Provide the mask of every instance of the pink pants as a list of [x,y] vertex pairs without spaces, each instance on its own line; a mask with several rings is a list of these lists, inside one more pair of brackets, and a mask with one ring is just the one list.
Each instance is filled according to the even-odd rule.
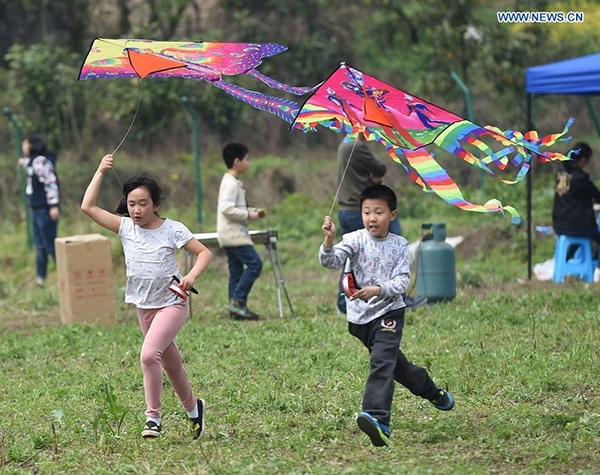
[[188,302],[155,309],[137,309],[139,323],[144,337],[140,357],[143,374],[145,394],[147,409],[145,414],[150,417],[161,418],[161,401],[163,382],[162,369],[164,369],[185,411],[192,411],[196,406],[196,401],[178,349],[174,340],[176,336],[187,320],[189,313]]

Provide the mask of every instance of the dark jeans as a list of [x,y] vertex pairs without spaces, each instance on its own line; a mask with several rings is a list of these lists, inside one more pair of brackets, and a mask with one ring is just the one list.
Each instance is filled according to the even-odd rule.
[[[344,234],[364,228],[361,211],[347,211],[341,210],[337,212],[342,234]],[[346,303],[345,296],[343,292],[342,283],[343,267],[338,286],[338,295],[337,304],[338,308],[342,313],[346,313]],[[390,225],[389,231],[394,234],[401,235],[401,225],[397,216],[394,221]]]
[[224,247],[228,259],[229,275],[229,300],[235,300],[245,306],[247,303],[248,296],[256,279],[260,276],[263,266],[263,262],[253,246],[247,245],[248,246],[230,247]]
[[36,275],[41,278],[45,279],[47,275],[48,255],[55,261],[55,251],[54,240],[57,235],[58,222],[51,219],[48,208],[32,208],[33,237],[36,250]]
[[368,349],[370,353],[370,373],[365,386],[362,409],[384,424],[389,425],[391,416],[391,410],[395,381],[399,382],[414,394],[429,400],[437,396],[437,387],[424,368],[418,366],[407,360],[400,348],[400,344],[404,322],[404,308],[391,312],[364,325],[358,325],[349,322],[349,332],[363,343]]

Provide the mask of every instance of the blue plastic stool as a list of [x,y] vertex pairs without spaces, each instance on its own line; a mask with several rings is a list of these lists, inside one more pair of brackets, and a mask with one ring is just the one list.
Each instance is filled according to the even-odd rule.
[[[579,277],[584,281],[589,282],[593,282],[594,263],[592,259],[591,242],[589,238],[575,237],[563,235],[558,235],[555,250],[555,265],[553,281],[563,283],[566,275],[573,275]],[[567,252],[572,245],[578,247],[574,255],[567,261]]]

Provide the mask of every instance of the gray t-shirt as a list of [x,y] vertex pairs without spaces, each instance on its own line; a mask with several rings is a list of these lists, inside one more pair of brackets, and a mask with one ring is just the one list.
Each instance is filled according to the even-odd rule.
[[182,278],[176,263],[176,251],[186,245],[194,237],[191,232],[183,223],[166,219],[158,229],[145,229],[135,224],[131,218],[123,217],[121,223],[118,234],[122,242],[126,265],[127,284],[125,296],[125,302],[134,304],[139,308],[159,308],[182,302],[168,289],[173,275]]
[[366,302],[359,299],[351,300],[346,297],[347,311],[347,320],[352,323],[359,324],[365,324],[394,310],[405,307],[405,303],[402,296],[406,291],[410,283],[409,250],[406,239],[398,235],[390,233],[384,238],[373,237],[366,228],[343,235],[342,241],[330,248],[320,247],[319,254],[320,263],[325,267],[335,269],[343,266],[346,259],[350,259],[351,267],[356,279],[356,284],[360,287],[380,285],[382,294],[372,298]]

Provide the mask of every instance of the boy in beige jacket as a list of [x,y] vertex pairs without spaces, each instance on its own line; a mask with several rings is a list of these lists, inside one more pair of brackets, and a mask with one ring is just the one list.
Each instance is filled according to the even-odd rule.
[[259,318],[258,314],[250,310],[247,305],[248,296],[255,281],[261,274],[263,262],[255,249],[248,230],[248,223],[265,216],[266,210],[248,207],[244,186],[239,176],[247,172],[249,165],[249,150],[245,145],[237,143],[229,143],[223,150],[223,159],[228,169],[221,181],[218,198],[217,229],[219,245],[225,250],[228,259],[229,275],[229,303],[227,307],[232,319],[245,320],[255,320]]

